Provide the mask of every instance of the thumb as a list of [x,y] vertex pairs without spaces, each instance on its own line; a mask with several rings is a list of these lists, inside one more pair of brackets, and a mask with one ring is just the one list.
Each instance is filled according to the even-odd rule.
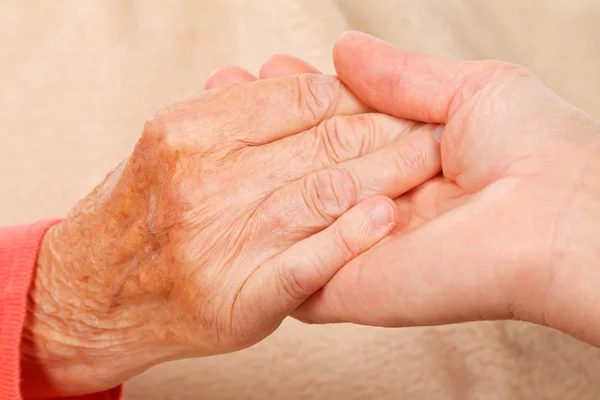
[[255,271],[247,281],[244,288],[245,296],[244,302],[257,305],[265,321],[258,321],[262,326],[279,323],[332,278],[338,270],[348,262],[374,245],[390,233],[395,226],[396,216],[396,205],[391,199],[381,196],[376,196],[362,202],[345,213],[326,229],[297,243]]
[[540,90],[544,85],[523,67],[495,61],[460,61],[421,53],[400,48],[362,33],[348,32],[340,37],[334,49],[334,61],[339,78],[364,103],[376,111],[392,115],[400,118],[444,125],[441,141],[441,158],[444,176],[454,181],[461,177],[460,186],[470,191],[478,191],[497,177],[497,170],[507,170],[511,163],[528,156],[539,147],[539,139],[514,138],[510,134],[525,121],[536,121],[536,109],[526,105],[537,104],[538,109],[556,108],[554,97],[547,88]]
[[445,124],[458,107],[491,81],[522,71],[522,67],[499,62],[481,61],[460,61],[421,53],[397,47],[366,34],[358,32],[346,32],[338,40],[335,46],[333,55],[335,67],[339,77],[364,103],[377,111],[406,119]]
[[533,290],[535,285],[528,279],[529,291],[518,291],[514,290],[514,283],[524,281],[513,266],[517,251],[507,251],[489,256],[489,241],[497,238],[482,234],[481,223],[488,215],[484,211],[458,209],[408,234],[394,232],[367,252],[354,259],[346,265],[318,292],[294,311],[292,317],[308,323],[348,322],[366,325],[399,327],[410,326],[436,325],[486,319],[500,319],[514,317],[514,304],[519,303],[525,311],[540,309],[538,304],[531,304],[543,296],[536,297],[537,293],[543,293],[543,285],[538,285],[537,292]]

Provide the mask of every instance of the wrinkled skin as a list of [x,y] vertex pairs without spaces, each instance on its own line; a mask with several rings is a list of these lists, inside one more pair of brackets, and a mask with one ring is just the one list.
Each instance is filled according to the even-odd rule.
[[[385,237],[396,223],[396,209],[392,199],[439,173],[439,143],[433,136],[434,127],[373,113],[363,114],[367,110],[335,77],[313,74],[252,82],[253,77],[243,75],[213,85],[214,89],[165,109],[148,122],[131,156],[109,174],[105,181],[75,207],[64,221],[50,229],[42,244],[34,282],[30,294],[30,309],[23,338],[23,391],[34,398],[37,393],[68,395],[105,390],[163,360],[230,352],[254,344],[268,335],[304,301],[322,287],[343,265]],[[244,84],[220,87],[237,81]]]
[[443,175],[398,198],[399,220],[393,233],[368,252],[352,260],[329,283],[298,310],[294,316],[309,322],[349,321],[364,324],[388,326],[430,325],[474,320],[515,318],[548,325],[600,346],[600,240],[600,134],[597,123],[584,113],[561,99],[528,71],[520,67],[496,62],[464,62],[425,55],[395,47],[364,34],[348,33],[341,37],[333,53],[338,76],[358,97],[375,110],[404,118],[440,124]]

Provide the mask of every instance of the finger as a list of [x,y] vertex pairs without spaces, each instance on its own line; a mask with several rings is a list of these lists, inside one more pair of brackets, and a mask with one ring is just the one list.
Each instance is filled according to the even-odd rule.
[[283,230],[290,240],[305,237],[318,231],[329,225],[337,218],[360,201],[375,195],[381,195],[394,198],[437,175],[441,170],[439,148],[439,144],[433,136],[433,126],[426,125],[399,139],[391,145],[357,159],[349,160],[328,168],[314,172],[286,186],[271,196],[263,205],[266,214],[278,216],[278,229]]
[[334,49],[334,62],[337,73],[341,80],[367,105],[378,111],[404,118],[433,123],[445,123],[454,112],[477,92],[491,81],[523,70],[519,67],[497,62],[471,62],[455,60],[421,53],[397,47],[366,34],[357,32],[347,32],[338,39]]
[[290,75],[303,74],[307,73],[318,74],[322,73],[317,68],[306,62],[290,55],[274,55],[267,60],[262,66],[259,71],[259,79],[268,79],[282,77]]
[[294,245],[264,265],[251,276],[244,289],[247,296],[269,299],[263,306],[262,313],[270,318],[277,315],[283,318],[288,315],[296,308],[329,281],[338,270],[349,261],[374,245],[388,234],[395,226],[395,205],[391,199],[379,196],[364,201],[344,214],[328,228]]
[[[478,207],[459,207],[438,216],[409,233],[397,229],[368,252],[350,262],[318,293],[297,310],[293,316],[307,322],[323,323],[330,322],[349,322],[381,326],[408,326],[435,325],[476,320],[521,319],[541,323],[539,310],[544,310],[548,286],[552,277],[543,269],[521,268],[530,261],[522,255],[534,247],[536,255],[544,251],[544,238],[532,243],[530,237],[539,237],[539,225],[522,221],[531,221],[531,210],[524,210],[518,203],[506,213],[498,214],[497,196],[478,196]],[[518,237],[508,238],[500,234],[516,224],[520,226]],[[443,181],[438,190],[455,192],[456,186]],[[489,231],[491,217],[497,234],[481,234]],[[498,243],[495,249],[490,243]]]
[[[274,79],[259,80],[239,85],[232,85],[205,92],[196,99],[179,106],[178,114],[199,115],[206,118],[205,131],[213,140],[224,141],[223,136],[227,135],[227,140],[236,140],[248,145],[261,145],[310,129],[323,121],[336,115],[351,115],[366,112],[367,108],[334,76],[315,74],[304,74]],[[208,131],[211,124],[217,127],[212,131]],[[162,125],[155,128],[162,129]]]
[[[310,130],[266,145],[264,150],[272,154],[271,161],[274,171],[265,171],[265,180],[261,187],[265,190],[271,190],[285,184],[300,179],[308,174],[334,165],[349,160],[355,159],[378,150],[393,143],[399,138],[419,128],[422,124],[377,113],[368,113],[350,116],[336,116],[323,122]],[[262,151],[255,156],[260,159]]]
[[257,77],[241,67],[233,66],[220,68],[212,72],[205,83],[205,90],[209,90],[233,84],[253,81],[257,79]]
[[[368,252],[350,262],[319,292],[297,309],[293,316],[305,322],[316,323],[348,322],[379,326],[409,326],[432,325],[467,321],[482,318],[488,319],[509,318],[509,313],[491,304],[506,304],[502,294],[506,288],[501,287],[502,280],[489,274],[484,278],[487,266],[457,261],[453,245],[464,247],[464,225],[460,229],[460,235],[451,229],[459,229],[458,224],[429,223],[407,236],[392,234]],[[477,229],[468,232],[469,240],[469,252],[479,253],[479,244],[490,238],[482,238]],[[486,286],[488,299],[484,301],[479,289]],[[483,274],[478,274],[468,268],[475,265]],[[457,217],[449,214],[441,217],[448,220]]]

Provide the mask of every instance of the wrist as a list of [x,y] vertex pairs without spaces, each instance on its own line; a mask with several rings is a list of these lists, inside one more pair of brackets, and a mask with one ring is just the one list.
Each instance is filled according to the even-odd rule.
[[548,325],[596,346],[600,346],[600,293],[597,288],[600,283],[600,182],[597,178],[600,174],[600,152],[594,146],[590,146],[591,150],[587,152],[587,157],[581,157],[585,162],[580,172],[570,183],[572,194],[569,201],[555,227],[555,248],[553,255],[551,283],[547,292],[543,319]]
[[26,397],[75,395],[110,389],[168,355],[155,336],[150,321],[145,321],[139,317],[147,314],[143,308],[149,307],[142,302],[137,304],[115,302],[115,297],[110,295],[89,268],[93,262],[98,271],[107,266],[98,265],[95,259],[84,263],[75,250],[88,247],[68,238],[65,226],[69,221],[64,221],[49,230],[43,239],[28,296],[28,309],[23,331],[21,350],[22,379],[22,391]]

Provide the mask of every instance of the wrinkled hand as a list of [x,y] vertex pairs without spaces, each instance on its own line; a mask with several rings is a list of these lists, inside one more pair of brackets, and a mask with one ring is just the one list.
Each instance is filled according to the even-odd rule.
[[322,286],[347,262],[369,248],[389,233],[395,223],[395,207],[392,199],[440,172],[439,145],[433,136],[433,126],[412,123],[380,114],[359,114],[367,111],[335,77],[311,74],[240,84],[212,90],[164,110],[147,123],[133,154],[106,178],[104,182],[70,212],[68,218],[50,230],[43,241],[31,297],[31,309],[24,337],[24,371],[37,371],[58,396],[108,389],[150,366],[164,360],[233,351],[256,343],[273,331],[281,321]]
[[445,125],[440,127],[443,175],[398,198],[399,220],[393,233],[368,252],[350,262],[318,293],[295,314],[301,320],[316,322],[349,321],[366,324],[397,326],[451,323],[470,320],[516,318],[552,326],[595,344],[600,345],[600,197],[600,132],[590,117],[561,99],[524,68],[497,62],[465,62],[430,56],[397,48],[364,34],[348,33],[337,43],[334,54],[336,69],[341,80],[365,103],[378,111],[413,120]]

